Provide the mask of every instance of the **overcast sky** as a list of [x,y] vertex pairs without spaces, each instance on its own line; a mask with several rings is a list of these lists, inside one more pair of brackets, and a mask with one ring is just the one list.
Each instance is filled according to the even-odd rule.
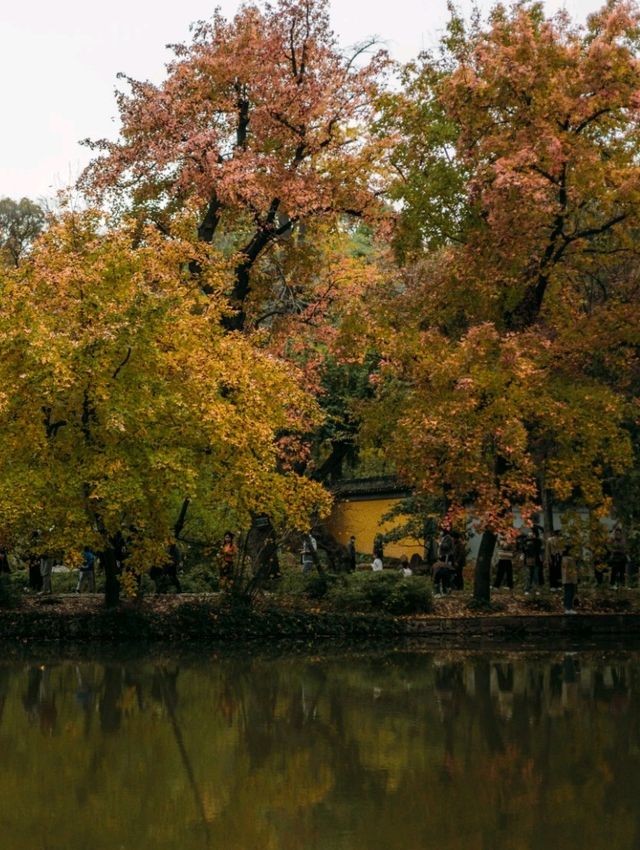
[[[109,0],[0,0],[0,78],[2,82],[2,127],[0,131],[0,196],[43,198],[72,183],[88,160],[88,152],[77,144],[81,138],[113,136],[117,129],[114,93],[117,72],[122,71],[135,78],[162,79],[164,63],[171,57],[164,45],[188,39],[189,23],[208,17],[217,4],[228,17],[240,6],[237,0]],[[346,46],[372,35],[380,36],[394,57],[404,62],[435,43],[447,20],[446,0],[332,0],[332,23],[341,43]],[[547,0],[549,10],[563,6],[578,20],[602,5],[601,0]],[[470,0],[462,0],[460,8],[469,9]],[[482,0],[481,7],[487,7],[490,0]]]

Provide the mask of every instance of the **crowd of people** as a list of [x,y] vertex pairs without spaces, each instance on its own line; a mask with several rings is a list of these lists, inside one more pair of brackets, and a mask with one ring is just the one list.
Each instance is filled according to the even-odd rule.
[[[50,554],[39,554],[34,551],[27,555],[25,561],[28,573],[28,589],[38,594],[50,596],[53,592],[53,574],[55,570],[67,572],[67,568],[61,563],[62,559]],[[149,575],[154,585],[156,593],[164,593],[171,586],[178,595],[183,591],[179,576],[184,566],[181,547],[175,542],[166,547],[166,560],[160,565],[153,565],[149,571]],[[100,565],[100,555],[85,545],[77,572],[77,581],[73,592],[79,594],[96,592],[96,573]],[[238,550],[233,532],[225,531],[218,557],[219,575],[221,589],[226,589],[232,584],[235,561],[238,555]],[[11,569],[7,548],[0,546],[0,574],[11,574]],[[128,547],[123,545],[119,560],[116,561],[119,573],[127,572]],[[138,572],[130,571],[139,588],[141,577]],[[17,561],[19,567],[21,560],[18,556]]]
[[[514,529],[512,535],[498,536],[492,564],[492,585],[495,590],[503,588],[513,590],[519,574],[524,594],[536,593],[544,586],[564,594],[565,613],[575,613],[574,604],[582,565],[581,548],[565,533],[553,531],[546,536],[540,526],[534,525],[529,528]],[[385,560],[383,535],[375,536],[371,564],[361,561],[354,534],[348,540],[344,567],[349,572],[368,567],[376,573],[388,568],[399,570],[405,578],[417,573],[432,577],[435,594],[441,596],[464,589],[464,574],[468,553],[466,536],[456,530],[443,528],[432,550],[432,557],[424,559],[416,554]],[[595,561],[593,569],[594,584],[617,588],[637,582],[637,568],[629,556],[629,549],[622,527],[615,526],[609,536],[604,555]],[[156,592],[164,592],[171,585],[178,594],[182,591],[179,574],[183,566],[181,550],[175,543],[168,547],[165,563],[151,569],[149,574],[155,585]],[[44,594],[51,594],[55,560],[52,556],[32,554],[27,559],[30,590]],[[228,531],[224,534],[218,558],[221,590],[232,584],[238,550],[233,532]],[[75,593],[95,593],[99,556],[88,547],[83,548]],[[300,561],[302,573],[310,573],[319,568],[318,541],[309,533],[302,537]],[[0,547],[0,574],[10,572],[7,549]]]
[[[563,592],[564,609],[566,614],[575,614],[575,602],[582,561],[580,547],[565,534],[556,530],[545,536],[540,526],[534,525],[530,528],[515,530],[512,536],[498,536],[492,564],[492,585],[495,590],[502,588],[514,589],[514,575],[521,574],[524,595],[538,592],[544,585],[554,591]],[[452,591],[464,589],[464,573],[468,552],[465,538],[459,531],[442,529],[432,560],[426,562],[417,555],[411,557],[403,555],[387,567],[384,560],[383,539],[380,535],[375,538],[370,569],[375,572],[388,568],[399,569],[405,577],[419,572],[431,576],[436,596],[444,596]],[[621,527],[616,525],[610,534],[604,555],[595,564],[593,573],[595,584],[602,585],[607,581],[615,589],[631,583],[634,576],[633,565],[628,553],[628,545]],[[347,547],[349,571],[355,570],[357,563],[356,538],[351,536]]]

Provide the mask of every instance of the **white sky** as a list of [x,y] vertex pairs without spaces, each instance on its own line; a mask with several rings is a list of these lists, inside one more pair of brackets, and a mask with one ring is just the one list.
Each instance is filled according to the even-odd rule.
[[[230,17],[241,3],[233,0],[135,0],[0,0],[0,65],[2,126],[0,130],[0,197],[49,197],[75,180],[90,156],[78,143],[81,138],[113,136],[117,129],[114,93],[117,72],[123,71],[134,78],[160,80],[170,55],[165,44],[187,40],[189,23],[209,17],[216,4]],[[380,36],[394,57],[405,62],[417,54],[421,48],[434,46],[447,20],[446,0],[332,0],[332,23],[341,43],[346,46],[372,35]],[[577,20],[604,4],[602,0],[547,0],[549,10],[564,6]],[[460,0],[459,7],[469,9],[470,0]],[[481,7],[490,5],[489,0],[481,0]]]

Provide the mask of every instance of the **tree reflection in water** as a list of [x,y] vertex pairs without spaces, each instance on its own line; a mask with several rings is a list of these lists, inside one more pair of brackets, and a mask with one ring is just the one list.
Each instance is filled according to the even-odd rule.
[[130,661],[64,660],[0,664],[0,725],[2,832],[12,850],[59,846],[72,850],[152,847],[161,850],[331,848],[350,850],[441,848],[579,848],[588,833],[592,847],[622,850],[640,847],[640,830],[636,807],[640,786],[640,653],[467,654],[456,652],[392,652],[339,654],[326,650],[314,657],[211,654],[207,659],[160,657]]

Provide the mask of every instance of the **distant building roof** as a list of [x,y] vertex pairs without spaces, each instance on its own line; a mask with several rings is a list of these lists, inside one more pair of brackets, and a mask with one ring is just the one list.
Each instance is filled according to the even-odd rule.
[[390,497],[402,497],[409,496],[412,492],[410,488],[396,477],[397,476],[379,476],[366,478],[346,479],[334,483],[331,487],[332,492],[338,500],[359,499],[378,499]]

